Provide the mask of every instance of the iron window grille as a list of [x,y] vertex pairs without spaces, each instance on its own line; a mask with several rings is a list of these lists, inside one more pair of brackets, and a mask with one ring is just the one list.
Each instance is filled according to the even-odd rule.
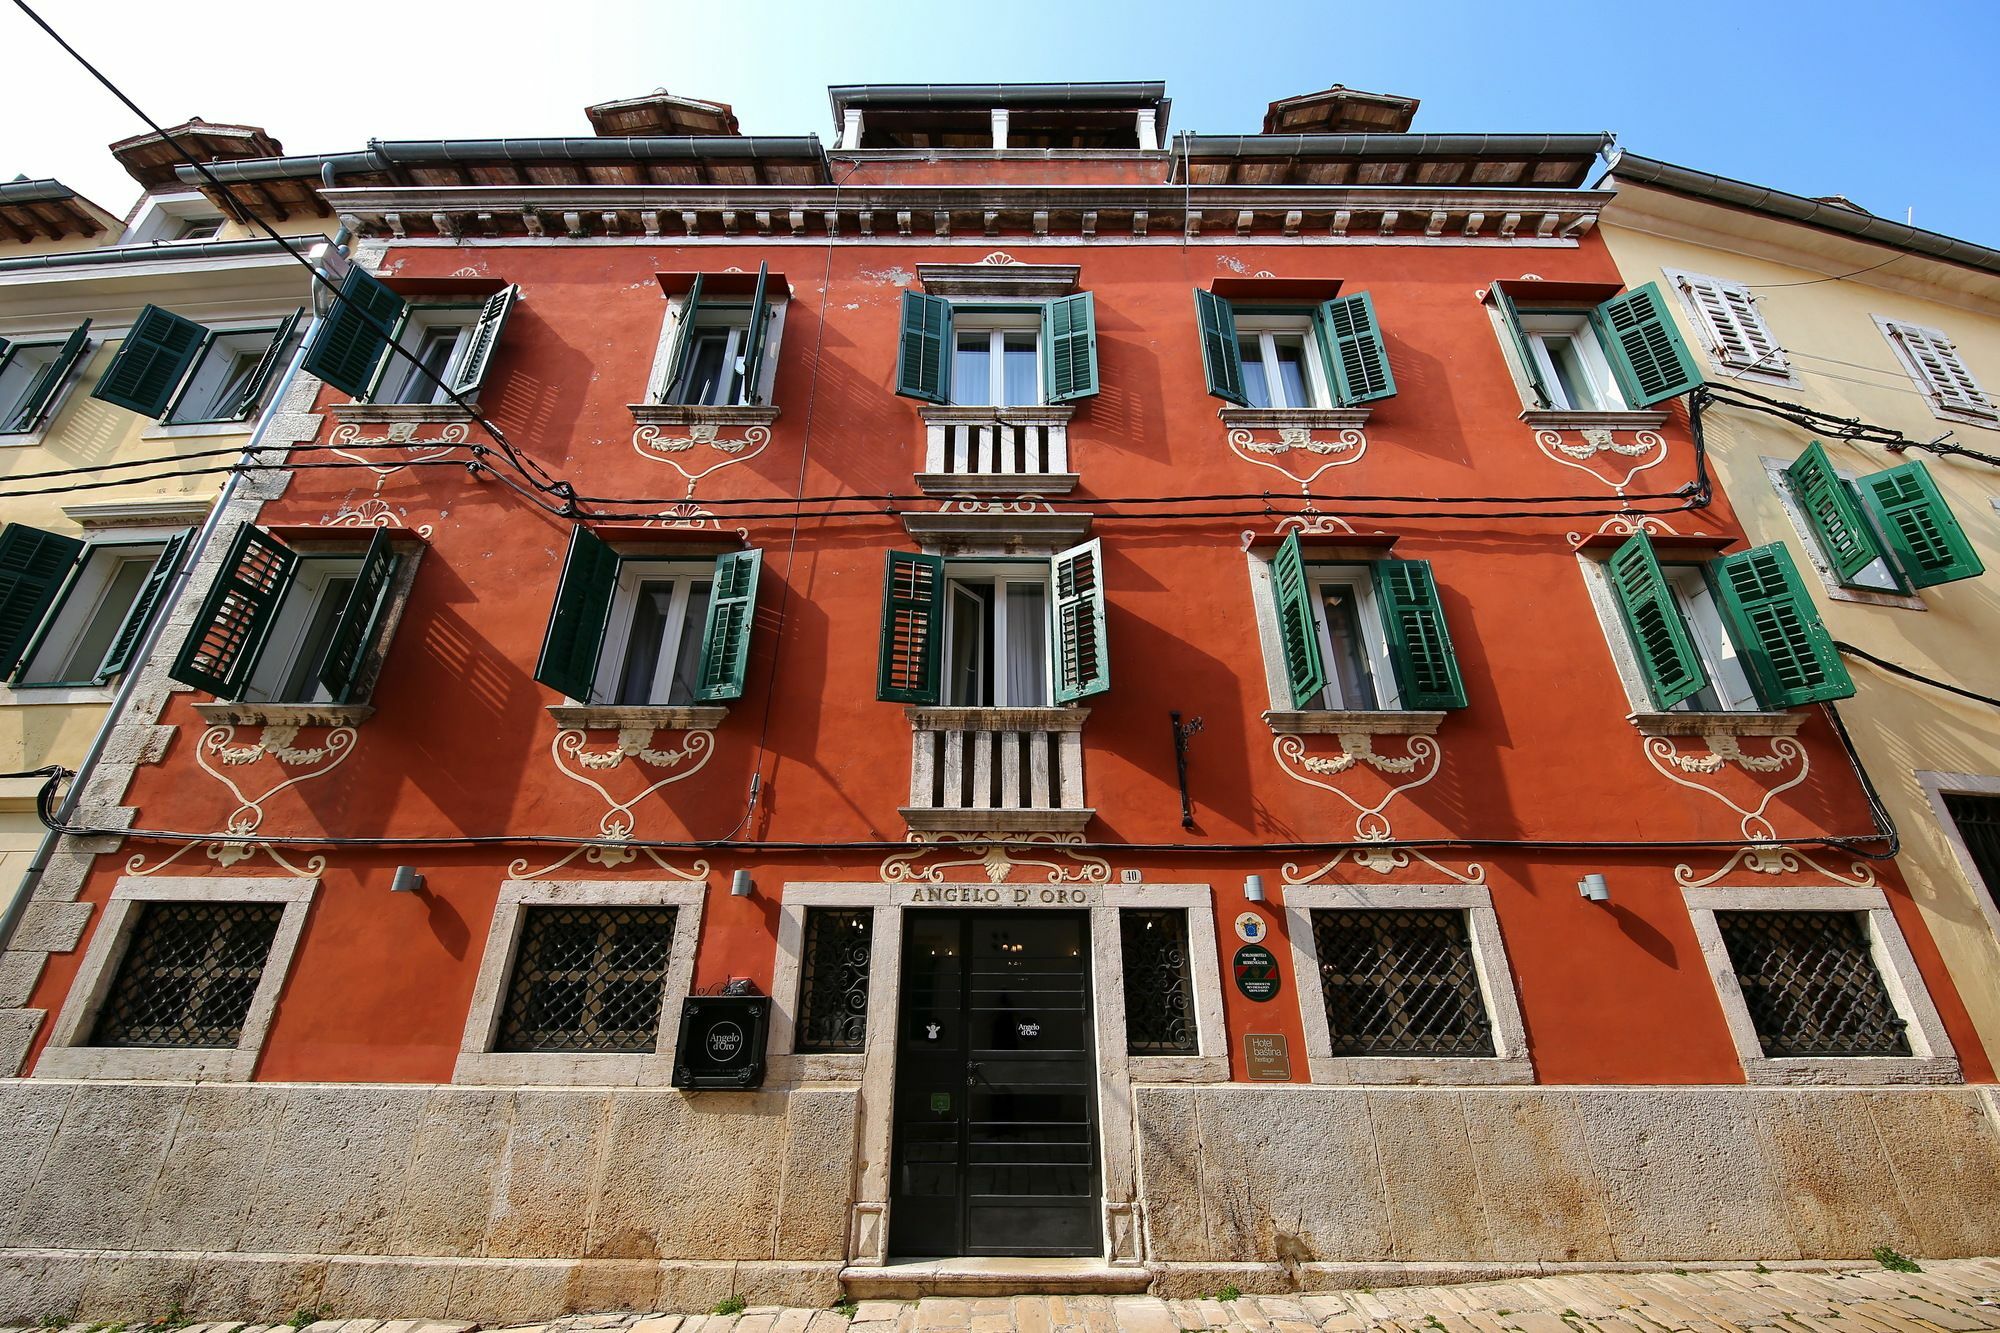
[[1322,909],[1310,913],[1333,1056],[1495,1056],[1496,1049],[1473,956],[1465,912],[1445,910],[1364,910]]
[[656,1051],[664,986],[674,938],[677,909],[670,907],[529,907],[524,910],[520,942],[509,986],[496,1050],[522,1052],[642,1053]]
[[1962,793],[1943,793],[1943,799],[1989,896],[2000,906],[2000,797]]
[[872,911],[867,909],[809,908],[804,915],[804,942],[795,1048],[800,1053],[860,1052],[865,1047],[872,940]]
[[1193,1020],[1187,918],[1184,909],[1123,909],[1119,912],[1128,1055],[1198,1055],[1198,1031]]
[[149,902],[138,909],[138,920],[94,1028],[91,1045],[120,1047],[231,1048],[237,1045],[284,911],[282,903],[200,902]]
[[1904,1020],[1898,1016],[1874,960],[1868,929],[1861,913],[1822,911],[1717,912],[1716,922],[1765,1057],[1864,1056],[1910,1056]]

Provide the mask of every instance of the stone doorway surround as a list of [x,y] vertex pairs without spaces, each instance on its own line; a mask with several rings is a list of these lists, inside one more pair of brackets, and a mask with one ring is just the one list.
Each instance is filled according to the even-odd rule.
[[[1100,1078],[1098,1087],[1105,1261],[1114,1268],[1140,1268],[1148,1259],[1132,1115],[1133,1085],[1223,1083],[1229,1076],[1219,954],[1209,884],[885,883],[791,882],[783,887],[773,991],[770,1067],[773,1083],[839,1083],[859,1086],[859,1124],[848,1257],[854,1268],[877,1268],[886,1264],[895,1058],[894,1035],[899,1006],[903,913],[924,908],[1087,911]],[[860,1054],[798,1054],[794,1048],[806,909],[833,906],[872,910],[866,1049]],[[1119,909],[1139,907],[1187,910],[1191,984],[1199,1055],[1128,1056]]]

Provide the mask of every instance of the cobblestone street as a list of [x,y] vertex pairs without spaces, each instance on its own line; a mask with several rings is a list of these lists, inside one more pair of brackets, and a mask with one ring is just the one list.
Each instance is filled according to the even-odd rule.
[[[1872,1266],[1816,1271],[1803,1269],[1583,1274],[1464,1285],[1350,1290],[1287,1296],[1220,1294],[1199,1299],[1167,1300],[1145,1296],[1034,1296],[865,1301],[837,1309],[753,1307],[729,1315],[632,1312],[577,1314],[545,1322],[489,1325],[425,1320],[330,1319],[278,1325],[206,1322],[181,1325],[175,1333],[470,1333],[483,1327],[498,1333],[1190,1333],[1206,1330],[1248,1333],[1653,1333],[1691,1329],[1701,1333],[1966,1333],[2000,1328],[2000,1258],[1929,1262],[1912,1274]],[[172,1325],[45,1324],[35,1329],[0,1329],[0,1333],[137,1333]]]

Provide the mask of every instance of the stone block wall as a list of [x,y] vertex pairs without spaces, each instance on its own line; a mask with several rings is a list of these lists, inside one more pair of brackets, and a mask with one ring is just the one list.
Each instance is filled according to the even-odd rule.
[[1134,1088],[1134,1115],[1150,1257],[1168,1294],[1211,1290],[1228,1281],[1248,1290],[1416,1280],[1528,1272],[1553,1264],[1607,1267],[1867,1257],[1877,1245],[1934,1257],[2000,1253],[2000,1114],[1992,1089],[1776,1087],[1270,1088],[1226,1086]]
[[0,1324],[75,1312],[87,1319],[130,1319],[171,1311],[273,1321],[314,1305],[356,1316],[420,1315],[485,1319],[618,1307],[704,1309],[733,1292],[753,1300],[824,1306],[837,1296],[852,1195],[857,1093],[813,1088],[690,1095],[669,1089],[507,1089],[365,1085],[72,1083],[35,1080],[0,1082]]

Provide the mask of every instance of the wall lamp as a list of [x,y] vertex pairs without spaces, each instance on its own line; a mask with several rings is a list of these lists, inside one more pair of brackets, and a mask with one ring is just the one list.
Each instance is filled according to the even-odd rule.
[[730,888],[731,896],[746,898],[752,896],[754,888],[750,872],[746,869],[739,868],[733,871]]
[[1263,876],[1255,874],[1250,874],[1245,877],[1243,888],[1244,899],[1249,902],[1257,903],[1264,902],[1266,898]]
[[1586,875],[1577,882],[1577,887],[1581,897],[1590,902],[1599,903],[1607,902],[1610,896],[1608,884],[1605,876],[1599,872]]
[[413,866],[403,865],[396,867],[391,887],[393,892],[404,893],[415,893],[423,891],[425,884],[425,877]]

